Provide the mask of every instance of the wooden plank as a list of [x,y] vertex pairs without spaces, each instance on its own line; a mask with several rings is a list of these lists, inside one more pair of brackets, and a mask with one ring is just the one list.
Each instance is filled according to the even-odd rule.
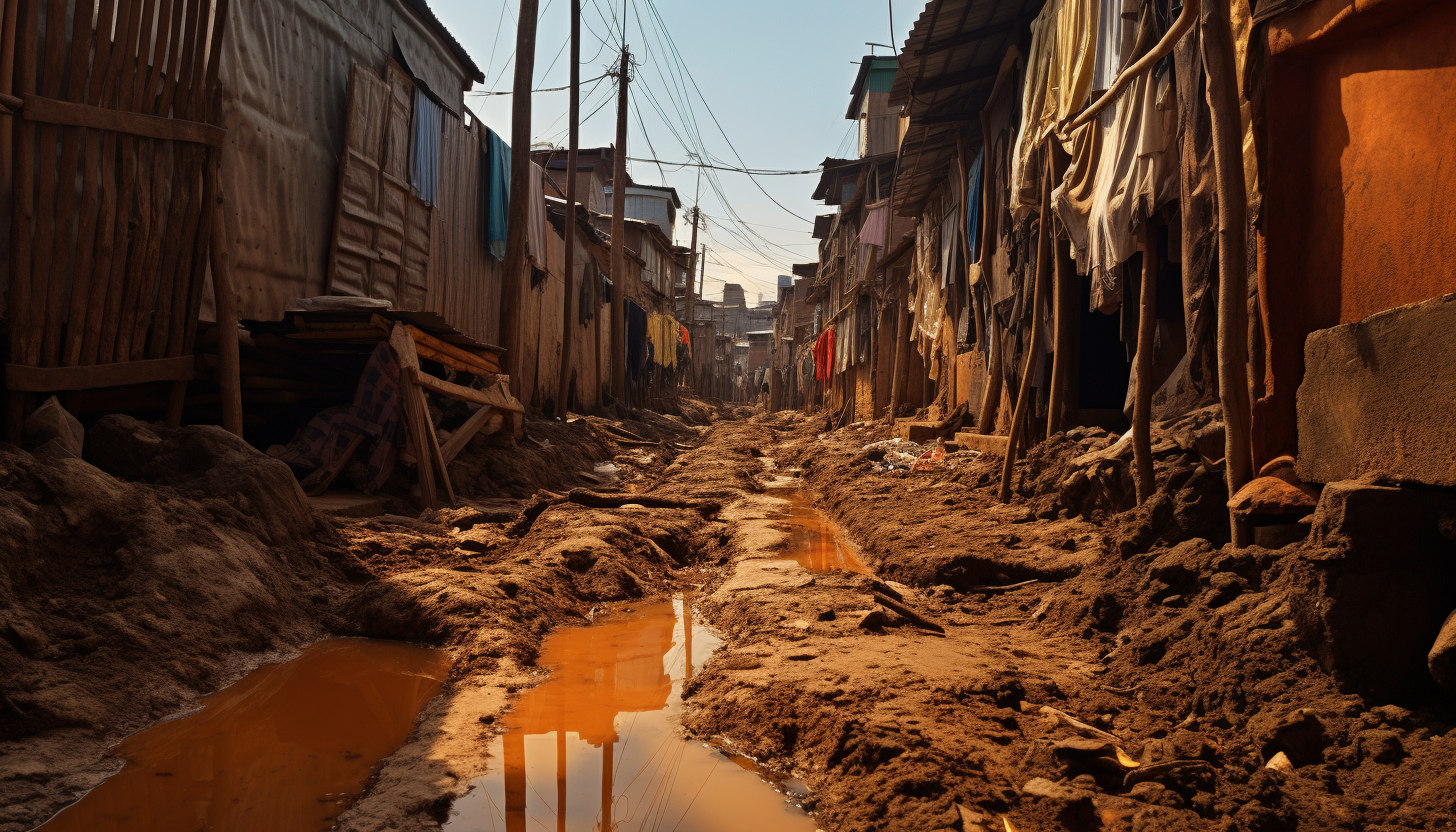
[[32,392],[52,392],[101,388],[161,381],[186,381],[194,377],[194,356],[180,357],[115,363],[78,367],[53,367],[47,368],[15,364],[6,364],[6,384],[8,389]]
[[443,353],[469,365],[480,367],[482,372],[495,373],[500,371],[499,362],[493,360],[494,356],[487,358],[470,352],[460,347],[452,345],[437,338],[412,325],[406,325],[406,330],[417,343],[426,346],[439,353]]
[[486,405],[477,410],[462,426],[453,433],[442,449],[442,453],[444,461],[447,467],[486,423],[497,410],[492,406]]
[[437,351],[430,347],[417,343],[418,354],[424,358],[434,361],[458,371],[475,375],[495,375],[494,371],[486,370],[475,364],[468,364],[453,357]]
[[418,386],[412,386],[412,390],[417,399],[416,408],[424,417],[422,422],[426,448],[431,457],[432,465],[437,471],[444,485],[449,504],[453,506],[458,503],[448,474],[447,465],[438,442],[438,437],[433,422],[430,418],[428,406],[423,390]]
[[524,413],[524,406],[502,391],[503,382],[498,382],[495,386],[482,390],[466,387],[442,380],[421,371],[417,368],[409,368],[408,373],[415,384],[440,394],[459,400],[489,405],[504,410],[519,413]]
[[26,120],[43,124],[92,128],[159,140],[186,142],[221,148],[227,134],[223,128],[203,123],[56,100],[32,94],[20,96],[24,102],[22,114]]
[[427,449],[423,433],[424,425],[428,420],[428,416],[419,412],[418,401],[414,387],[410,379],[409,368],[405,368],[400,380],[401,386],[400,391],[401,401],[405,409],[405,418],[413,452],[416,456],[418,477],[423,508],[435,508],[438,502],[434,485],[431,454]]

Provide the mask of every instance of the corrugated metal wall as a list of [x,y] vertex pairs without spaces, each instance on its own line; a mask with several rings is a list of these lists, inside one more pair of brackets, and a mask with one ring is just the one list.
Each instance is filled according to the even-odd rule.
[[485,196],[483,131],[478,121],[473,120],[469,127],[446,110],[440,145],[439,171],[427,286],[423,309],[439,314],[463,334],[482,342],[499,345],[500,262],[491,256],[485,236]]

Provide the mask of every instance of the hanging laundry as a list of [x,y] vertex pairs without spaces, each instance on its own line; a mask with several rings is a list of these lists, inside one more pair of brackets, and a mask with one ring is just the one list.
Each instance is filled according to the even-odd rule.
[[[1140,74],[1118,99],[1110,116],[1104,115],[1076,131],[1072,162],[1063,181],[1053,192],[1053,207],[1071,239],[1078,273],[1092,276],[1092,308],[1110,313],[1125,295],[1118,267],[1139,250],[1138,231],[1149,216],[1180,195],[1176,142],[1176,115],[1168,71]],[[1139,54],[1157,40],[1152,27],[1152,4],[1145,6],[1144,21],[1139,34]]]
[[411,185],[415,193],[421,200],[430,205],[435,204],[437,189],[437,176],[440,152],[440,142],[443,126],[442,109],[417,86],[415,93],[415,104],[412,119],[410,170]]
[[548,239],[546,232],[547,225],[545,203],[544,184],[545,172],[536,162],[530,162],[530,182],[527,251],[531,263],[537,268],[543,270],[547,268],[546,240]]
[[985,147],[981,148],[970,167],[967,194],[967,235],[970,263],[980,263],[980,215],[983,196],[982,192],[983,172],[985,164]]
[[833,327],[826,327],[820,334],[814,345],[813,354],[815,369],[815,378],[819,381],[824,382],[829,381],[832,376],[835,357],[835,332]]
[[[491,255],[498,260],[504,260],[505,253],[509,206],[511,157],[511,148],[498,134],[486,127],[486,201],[485,236]],[[544,213],[544,195],[542,201]]]

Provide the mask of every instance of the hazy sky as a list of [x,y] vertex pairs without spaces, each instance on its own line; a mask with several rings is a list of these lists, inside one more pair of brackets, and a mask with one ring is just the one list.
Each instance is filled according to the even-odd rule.
[[[871,51],[864,42],[890,43],[889,4],[883,0],[746,0],[712,3],[690,0],[626,0],[627,42],[637,64],[630,89],[633,100],[628,137],[628,156],[683,162],[689,150],[705,148],[715,161],[759,169],[805,170],[817,167],[826,156],[853,156],[857,152],[854,122],[844,119],[859,59]],[[708,227],[699,239],[710,247],[705,296],[718,299],[724,282],[743,283],[751,304],[759,291],[772,298],[777,274],[788,274],[790,263],[815,261],[817,249],[809,233],[813,216],[825,208],[809,199],[818,176],[759,176],[755,180],[784,207],[778,207],[743,173],[720,171],[702,177],[700,204]],[[513,79],[517,0],[431,0],[431,7],[479,65],[488,80],[466,96],[467,104],[488,126],[510,140],[511,95],[482,96],[479,92],[509,90]],[[582,78],[585,83],[617,64],[624,0],[582,0]],[[569,0],[542,0],[535,69],[537,88],[564,86],[568,81]],[[615,82],[608,78],[583,84],[581,147],[603,146],[615,140]],[[537,93],[533,99],[533,141],[566,144],[567,91]],[[694,201],[696,170],[629,161],[634,181],[675,186],[686,208]],[[924,3],[894,3],[895,47],[900,47]],[[679,215],[677,242],[687,246],[691,228]],[[748,228],[731,221],[730,207]],[[672,55],[664,28],[682,61]]]

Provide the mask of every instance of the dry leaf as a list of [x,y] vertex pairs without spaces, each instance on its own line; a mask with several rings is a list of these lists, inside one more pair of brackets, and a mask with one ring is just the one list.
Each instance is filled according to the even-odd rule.
[[1120,747],[1114,746],[1118,763],[1125,768],[1131,769],[1140,766],[1140,763],[1132,758]]

